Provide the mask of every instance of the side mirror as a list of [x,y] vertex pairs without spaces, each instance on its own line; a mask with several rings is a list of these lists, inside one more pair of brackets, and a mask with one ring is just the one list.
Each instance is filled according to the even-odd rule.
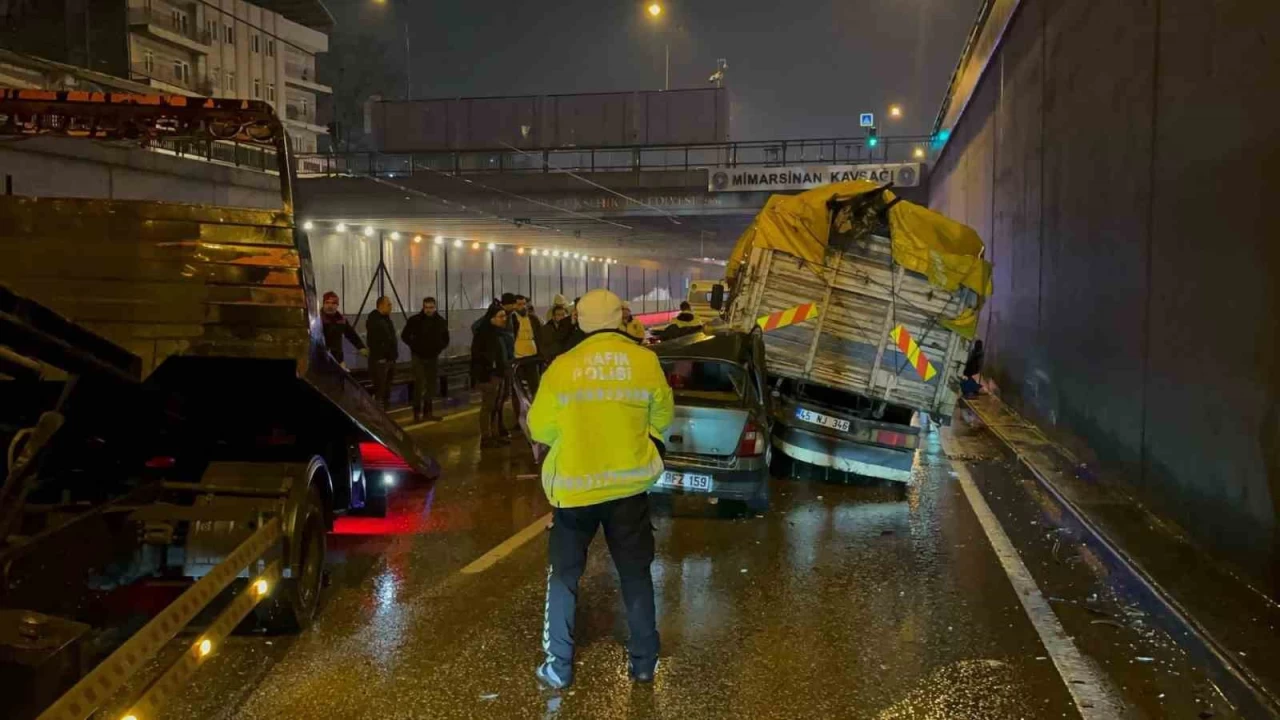
[[725,290],[723,284],[715,284],[712,288],[710,298],[710,304],[713,310],[719,311],[723,309]]

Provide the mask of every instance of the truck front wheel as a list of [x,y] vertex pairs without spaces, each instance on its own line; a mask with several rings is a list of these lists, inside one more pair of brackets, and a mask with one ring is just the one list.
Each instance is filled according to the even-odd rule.
[[291,577],[281,581],[271,596],[257,606],[256,611],[259,622],[270,633],[297,633],[309,627],[315,618],[323,585],[326,547],[326,526],[323,500],[319,489],[312,484],[303,506],[299,508],[294,530],[300,553],[291,567]]

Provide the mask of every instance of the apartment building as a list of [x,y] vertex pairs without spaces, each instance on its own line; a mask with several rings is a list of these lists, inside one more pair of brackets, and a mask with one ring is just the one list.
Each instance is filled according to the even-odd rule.
[[122,78],[160,92],[258,99],[272,103],[285,123],[295,152],[316,152],[318,137],[328,132],[317,120],[317,106],[333,89],[316,81],[316,55],[327,51],[332,17],[320,0],[106,0],[90,3],[78,0],[42,0],[11,24],[9,33],[0,32],[0,46]]
[[130,78],[168,92],[257,99],[272,103],[285,121],[295,152],[316,152],[318,137],[327,131],[316,121],[317,99],[332,93],[332,88],[316,81],[316,55],[328,51],[328,36],[322,31],[298,23],[282,14],[243,0],[128,0]]

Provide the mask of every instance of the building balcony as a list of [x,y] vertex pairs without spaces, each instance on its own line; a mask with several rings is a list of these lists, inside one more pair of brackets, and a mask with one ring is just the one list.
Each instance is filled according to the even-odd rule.
[[313,66],[301,65],[286,61],[285,66],[285,80],[287,84],[298,88],[326,94],[332,94],[332,87],[315,81],[315,71]]
[[[130,26],[135,32],[143,33],[151,37],[198,53],[207,54],[211,51],[212,39],[207,31],[195,28],[190,21],[176,20],[172,14],[161,7],[148,5],[147,7],[131,7],[128,14]],[[180,18],[188,17],[183,14]]]
[[285,109],[285,120],[286,124],[309,131],[316,134],[327,134],[327,127],[316,125],[316,119],[314,109],[304,112],[296,106],[292,105],[287,105]]
[[131,64],[130,71],[130,80],[146,84],[165,91],[188,95],[215,96],[215,88],[213,81],[208,78],[196,78],[188,73],[185,77],[181,76],[169,66],[158,64],[147,67],[145,63],[137,62]]

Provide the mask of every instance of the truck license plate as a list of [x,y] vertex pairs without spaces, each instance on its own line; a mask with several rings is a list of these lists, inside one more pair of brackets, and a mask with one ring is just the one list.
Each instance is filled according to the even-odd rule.
[[664,471],[656,483],[662,487],[677,488],[701,492],[710,492],[713,485],[713,476],[705,475]]
[[800,420],[837,430],[843,432],[848,432],[850,428],[850,421],[832,417],[803,408],[797,408],[796,413],[796,417]]

